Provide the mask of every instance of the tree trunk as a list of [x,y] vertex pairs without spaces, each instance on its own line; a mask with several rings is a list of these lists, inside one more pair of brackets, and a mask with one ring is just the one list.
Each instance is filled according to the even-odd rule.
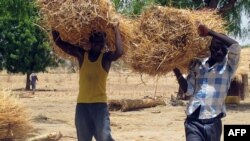
[[[222,16],[226,14],[224,13],[228,13],[228,11],[229,11],[234,7],[236,2],[238,1],[236,0],[228,0],[228,1],[227,3],[223,5],[224,6],[220,8],[219,11],[219,12]],[[219,1],[220,0],[205,0],[206,6],[207,8],[216,9],[218,5]]]
[[25,89],[28,90],[30,90],[30,73],[27,73],[26,81],[26,85]]
[[238,1],[236,0],[229,0],[227,4],[225,4],[222,8],[221,7],[219,11],[222,15],[226,13],[232,9],[235,5],[235,3]]
[[58,141],[59,140],[64,136],[60,133],[62,132],[55,132],[51,133],[42,135],[32,138],[28,139],[28,141]]
[[129,111],[136,110],[144,108],[148,108],[157,106],[158,105],[166,105],[166,104],[163,99],[155,99],[148,98],[144,99],[130,99],[114,100],[110,100],[109,103],[109,109],[110,111],[114,111],[121,110],[123,112]]
[[208,6],[210,8],[216,9],[218,4],[219,0],[210,0]]

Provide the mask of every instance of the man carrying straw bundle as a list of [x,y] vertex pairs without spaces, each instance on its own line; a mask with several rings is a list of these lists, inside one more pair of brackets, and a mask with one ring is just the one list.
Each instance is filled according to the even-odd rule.
[[104,50],[106,33],[102,32],[95,32],[90,35],[89,41],[91,48],[89,51],[86,51],[82,48],[73,45],[66,42],[62,41],[57,31],[52,31],[53,38],[56,44],[64,51],[70,55],[76,57],[79,63],[79,76],[80,74],[79,83],[79,93],[77,101],[75,118],[75,122],[77,134],[78,141],[92,141],[93,135],[97,141],[113,141],[111,134],[109,114],[107,104],[106,85],[107,77],[112,61],[115,61],[122,56],[123,52],[121,37],[119,29],[118,30],[118,24],[113,27],[115,34],[115,42],[116,50],[112,52],[108,52],[102,53],[103,48]]
[[189,68],[189,73],[186,80],[182,75],[178,67],[173,70],[175,74],[179,84],[185,94],[187,91],[187,95],[192,96],[186,111],[187,117],[185,123],[186,141],[220,141],[222,131],[222,127],[221,118],[226,115],[225,106],[224,102],[233,76],[237,68],[239,62],[240,54],[240,47],[238,43],[234,40],[223,34],[218,33],[208,28],[204,25],[199,25],[198,32],[201,37],[209,36],[213,37],[209,48],[211,54],[209,58],[202,59],[198,59],[192,63]]

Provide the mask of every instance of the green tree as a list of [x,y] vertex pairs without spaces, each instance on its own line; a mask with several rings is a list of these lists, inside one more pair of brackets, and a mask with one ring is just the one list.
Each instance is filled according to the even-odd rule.
[[[235,36],[244,37],[248,36],[248,34],[250,30],[250,25],[246,28],[242,28],[241,25],[242,21],[241,20],[242,14],[246,14],[250,19],[250,1],[248,0],[143,0],[145,1],[137,0],[113,0],[119,12],[120,11],[130,14],[140,14],[140,13],[143,8],[144,7],[153,2],[160,5],[165,6],[169,6],[179,8],[200,9],[204,8],[217,9],[219,14],[220,14],[224,17],[228,24],[227,28],[230,33]],[[123,6],[126,5],[128,6]]]
[[154,3],[156,1],[152,0],[112,0],[114,4],[116,9],[120,12],[127,15],[132,16],[139,15],[142,11],[144,7]]
[[240,0],[236,1],[230,0],[227,3],[223,1],[223,3],[219,4],[222,5],[219,11],[228,22],[228,29],[234,36],[238,36],[243,38],[249,36],[250,26],[250,22],[248,28],[242,28],[241,23],[242,23],[241,18],[243,13],[244,14],[248,17],[249,20],[250,16],[250,1],[248,0]]
[[26,85],[26,90],[30,89],[30,82],[29,77],[32,72],[38,72],[45,71],[46,67],[56,65],[56,59],[52,52],[48,39],[45,32],[36,24],[38,21],[38,13],[35,5],[32,0],[6,0],[0,2],[0,11],[3,11],[0,15],[0,69],[6,69],[8,73],[20,73],[27,74]]
[[244,37],[248,36],[248,31],[250,31],[250,27],[249,25],[247,29],[241,27],[241,22],[242,24],[241,18],[242,14],[246,14],[250,19],[250,1],[248,0],[180,0],[176,1],[172,0],[156,0],[156,2],[162,5],[171,6],[181,8],[201,9],[204,8],[217,9],[219,14],[221,14],[227,22],[228,24],[227,29],[231,34],[235,36]]
[[170,6],[178,8],[183,8],[196,9],[204,6],[203,0],[177,0],[179,1],[171,0],[155,0],[155,2],[163,6]]

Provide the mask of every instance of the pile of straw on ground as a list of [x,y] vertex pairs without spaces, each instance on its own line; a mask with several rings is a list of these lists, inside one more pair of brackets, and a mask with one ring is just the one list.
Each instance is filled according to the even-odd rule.
[[[114,8],[109,0],[48,0],[38,0],[38,3],[41,9],[41,13],[43,18],[43,22],[47,29],[53,29],[59,31],[60,36],[63,40],[68,42],[72,44],[80,46],[86,49],[90,48],[88,43],[89,39],[89,35],[94,31],[99,31],[107,33],[107,46],[110,50],[114,50],[115,42],[115,34],[113,28],[114,24],[116,24],[119,20],[120,28],[122,35],[124,46],[128,45],[129,40],[134,32],[130,30],[134,25],[130,19],[129,21],[126,17],[121,18],[121,15],[116,14]],[[64,57],[63,53],[55,49],[62,57]]]
[[30,133],[32,129],[29,123],[26,115],[25,110],[16,99],[12,96],[3,92],[0,92],[0,140],[15,140],[13,139],[25,140],[25,137]]
[[200,57],[207,53],[209,43],[211,39],[209,38],[200,38],[197,32],[197,27],[196,22],[199,21],[216,31],[224,32],[223,24],[224,24],[223,20],[217,15],[212,11],[198,11],[182,10],[173,8],[157,6],[152,6],[144,11],[140,18],[140,36],[136,37],[139,42],[133,47],[129,50],[130,52],[126,54],[127,61],[125,62],[129,63],[136,72],[145,73],[151,75],[163,75],[171,71],[174,67],[178,67],[185,70],[186,67],[191,59],[195,57]]

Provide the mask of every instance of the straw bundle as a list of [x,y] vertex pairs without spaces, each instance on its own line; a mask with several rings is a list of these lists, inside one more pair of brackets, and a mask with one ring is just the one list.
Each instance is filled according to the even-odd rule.
[[220,26],[224,23],[218,15],[211,11],[198,11],[182,10],[173,8],[156,6],[152,6],[144,11],[140,18],[140,29],[141,35],[136,37],[138,42],[134,48],[133,46],[128,54],[127,52],[127,61],[132,67],[136,71],[141,73],[145,73],[151,75],[163,75],[171,71],[174,67],[178,67],[182,69],[185,69],[191,59],[195,57],[199,57],[204,54],[204,50],[207,50],[211,39],[207,38],[200,38],[197,32],[196,21],[200,21],[208,26],[208,27],[220,32],[225,30]]
[[[166,7],[153,6],[145,10],[139,19],[130,19],[115,13],[114,9],[108,0],[38,0],[44,19],[49,29],[54,29],[59,31],[61,37],[64,41],[89,49],[88,40],[90,34],[94,31],[99,31],[106,32],[107,36],[107,45],[110,50],[114,50],[115,42],[115,37],[113,29],[113,23],[118,20],[120,24],[120,29],[122,36],[123,44],[126,54],[123,59],[129,65],[137,72],[144,73],[151,75],[163,75],[171,71],[174,67],[178,67],[183,70],[185,69],[191,59],[195,57],[200,57],[207,56],[207,47],[210,42],[211,38],[200,38],[197,33],[196,21],[200,21],[216,31],[220,32],[224,32],[224,28],[222,26],[225,22],[213,11],[197,11],[183,10]],[[55,48],[56,52],[63,57],[68,57],[64,53]]]
[[111,20],[111,16],[112,8],[109,3],[105,0],[73,0],[75,1],[69,0],[38,0],[41,7],[41,11],[46,21],[48,26],[60,32],[60,35],[62,39],[71,43],[72,44],[84,45],[88,40],[89,35],[95,30],[98,31],[104,31],[108,34],[112,33],[110,24]]
[[[113,24],[119,22],[119,25],[123,41],[124,48],[128,48],[127,46],[129,45],[134,33],[133,28],[136,23],[127,18],[120,15],[116,14],[114,9],[109,0],[73,0],[75,1],[69,0],[38,0],[38,3],[41,8],[41,12],[43,17],[44,26],[46,24],[48,29],[54,29],[59,31],[61,38],[65,41],[78,46],[82,47],[87,50],[90,48],[88,43],[89,35],[94,31],[101,31],[107,33],[107,38],[106,43],[109,50],[114,50],[115,42],[115,34],[113,30]],[[59,50],[54,46],[56,53],[65,58],[69,58],[68,56]]]
[[17,139],[21,139],[23,140],[31,130],[31,126],[29,124],[26,116],[25,109],[21,106],[20,105],[15,98],[4,93],[0,93],[1,97],[0,95],[0,140],[5,140],[9,139],[10,140]]

